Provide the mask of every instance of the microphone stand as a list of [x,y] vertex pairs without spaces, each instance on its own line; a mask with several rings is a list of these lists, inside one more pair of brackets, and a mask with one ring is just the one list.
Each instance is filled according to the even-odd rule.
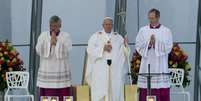
[[[151,73],[150,70],[150,64],[148,64],[148,73],[139,73],[138,76],[143,76],[147,78],[147,97],[152,97],[150,98],[154,97],[155,97],[156,96],[152,96],[151,93],[151,80],[153,76],[167,75],[170,75],[170,73]],[[154,99],[155,99],[156,98],[154,98]]]
[[150,73],[150,64],[148,64],[148,70],[147,83],[147,88],[148,96],[152,95],[151,94],[151,79],[152,77]]
[[112,60],[111,59],[107,59],[107,64],[109,68],[109,79],[108,84],[109,82],[108,89],[108,101],[110,101],[111,97],[111,92],[112,94],[111,87],[111,68]]

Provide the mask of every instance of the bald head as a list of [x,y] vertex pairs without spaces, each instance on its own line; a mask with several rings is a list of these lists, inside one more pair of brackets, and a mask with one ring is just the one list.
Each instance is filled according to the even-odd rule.
[[111,33],[113,26],[113,19],[109,17],[105,17],[103,20],[103,27],[106,33]]

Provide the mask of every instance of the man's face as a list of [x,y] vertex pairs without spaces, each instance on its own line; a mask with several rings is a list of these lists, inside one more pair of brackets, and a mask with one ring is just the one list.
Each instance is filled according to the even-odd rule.
[[59,23],[50,23],[50,31],[53,32],[59,32],[61,27],[61,24]]
[[110,32],[112,31],[113,26],[112,21],[108,20],[105,20],[103,24],[103,27],[105,31],[109,33]]
[[148,14],[148,18],[150,23],[153,24],[160,22],[159,21],[159,17],[157,17],[155,13],[152,12]]

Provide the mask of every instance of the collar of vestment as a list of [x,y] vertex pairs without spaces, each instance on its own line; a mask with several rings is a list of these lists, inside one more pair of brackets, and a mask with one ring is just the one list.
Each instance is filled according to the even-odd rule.
[[149,24],[151,30],[152,29],[159,29],[161,26],[160,22],[159,24],[155,25],[156,26]]
[[117,32],[114,32],[112,31],[110,36],[108,36],[108,35],[103,29],[102,31],[98,31],[100,32],[96,33],[102,36],[101,39],[103,42],[107,42],[111,40],[111,38],[113,35],[117,35]]
[[119,33],[112,31],[109,33],[105,32],[104,29],[103,30],[98,32],[100,34],[106,34],[106,35],[110,34],[113,35],[111,34],[116,35]]
[[[60,33],[60,32],[59,30],[56,34],[57,37]],[[50,35],[51,37],[51,33],[52,33],[50,30]]]

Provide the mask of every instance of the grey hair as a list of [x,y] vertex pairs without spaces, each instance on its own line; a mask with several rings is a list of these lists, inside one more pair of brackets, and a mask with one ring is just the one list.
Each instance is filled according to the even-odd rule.
[[110,17],[105,17],[103,20],[103,25],[107,19],[108,20],[113,24],[113,19]]
[[60,17],[55,15],[50,18],[49,23],[60,23],[61,25],[61,21],[62,22]]

